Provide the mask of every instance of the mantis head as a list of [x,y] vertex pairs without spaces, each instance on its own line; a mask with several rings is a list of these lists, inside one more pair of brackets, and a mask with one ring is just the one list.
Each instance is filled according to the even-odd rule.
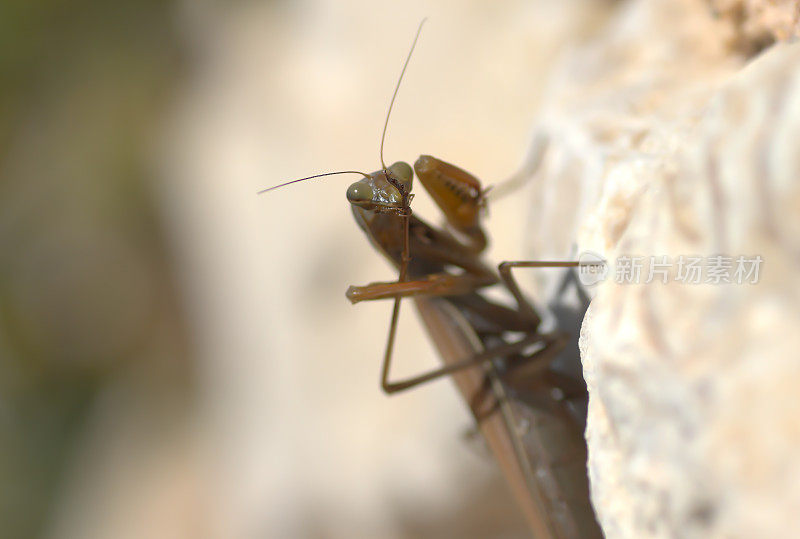
[[396,162],[390,166],[367,175],[362,179],[350,185],[347,191],[347,199],[351,204],[367,210],[375,211],[379,213],[394,213],[401,214],[407,211],[407,204],[410,200],[413,176],[413,171],[410,165],[404,162]]

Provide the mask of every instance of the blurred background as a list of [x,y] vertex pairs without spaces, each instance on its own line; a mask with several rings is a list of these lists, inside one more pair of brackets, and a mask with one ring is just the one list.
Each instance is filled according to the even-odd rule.
[[[4,537],[311,537],[524,536],[524,523],[484,447],[468,435],[473,421],[448,380],[389,398],[379,389],[378,374],[391,310],[387,302],[351,306],[343,296],[348,285],[397,278],[355,225],[343,193],[352,177],[338,176],[256,196],[256,190],[301,176],[339,169],[377,170],[381,129],[392,90],[420,19],[429,17],[395,105],[386,143],[386,159],[413,162],[422,152],[453,162],[492,185],[512,175],[525,159],[548,67],[563,49],[590,31],[604,6],[583,0],[419,1],[174,1],[8,0],[0,5],[0,473],[0,528]],[[488,222],[492,260],[525,258],[525,198],[522,193],[494,204]],[[399,332],[398,376],[433,366],[438,362],[410,307],[405,309]],[[440,216],[420,192],[414,211],[435,222]]]

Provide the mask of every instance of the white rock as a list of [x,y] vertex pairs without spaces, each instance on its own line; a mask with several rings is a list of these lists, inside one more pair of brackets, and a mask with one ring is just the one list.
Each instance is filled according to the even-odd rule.
[[[564,58],[561,71],[553,78],[539,129],[550,141],[534,188],[531,250],[540,258],[568,256],[577,238],[578,251],[593,250],[611,262],[610,278],[599,286],[582,328],[581,347],[590,397],[588,429],[593,502],[607,537],[784,537],[800,535],[800,362],[800,287],[796,278],[800,252],[800,44],[774,46],[749,62],[726,44],[730,28],[712,16],[703,2],[631,2],[611,21],[604,35]],[[762,256],[758,284],[689,284],[677,282],[677,258],[693,255],[704,257],[703,281],[709,272],[708,256],[732,256],[730,274],[734,282],[738,256]],[[644,256],[640,284],[616,284],[614,263],[623,255]],[[650,255],[667,256],[672,265],[667,284],[647,281]]]

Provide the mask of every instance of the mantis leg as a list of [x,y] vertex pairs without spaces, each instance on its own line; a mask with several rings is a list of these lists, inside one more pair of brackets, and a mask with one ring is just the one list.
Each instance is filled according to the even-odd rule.
[[541,320],[532,306],[523,295],[511,272],[512,267],[557,267],[574,264],[570,262],[541,262],[517,261],[501,263],[499,270],[501,278],[518,303],[519,315],[528,322],[531,329],[527,336],[516,342],[503,344],[480,352],[464,360],[400,381],[389,381],[389,374],[401,302],[402,298],[415,295],[436,296],[449,296],[474,292],[476,288],[493,284],[494,280],[483,276],[470,274],[454,275],[443,273],[433,275],[421,280],[384,283],[375,283],[362,287],[350,287],[347,295],[354,303],[358,301],[390,298],[394,298],[394,304],[382,369],[381,378],[381,387],[390,394],[414,387],[425,382],[445,376],[466,368],[482,364],[493,359],[511,355],[519,352],[532,345],[544,342],[546,346],[531,356],[527,356],[528,361],[536,358],[535,363],[526,364],[525,372],[530,376],[530,369],[535,368],[537,372],[544,369],[558,354],[563,347],[563,335],[546,335],[535,332]]
[[[567,339],[566,334],[559,332],[545,334],[539,334],[546,345],[530,354],[521,355],[506,362],[505,367],[500,375],[503,382],[513,388],[517,386],[520,380],[529,380],[544,373],[550,364],[563,349]],[[476,393],[470,405],[478,422],[493,414],[501,404],[499,400],[495,398],[491,404],[487,405],[488,399],[492,396],[490,380],[487,378],[482,389]]]
[[514,268],[533,268],[556,267],[576,267],[580,264],[576,261],[507,261],[501,263],[498,267],[499,274],[505,286],[514,297],[518,305],[520,314],[530,321],[536,328],[542,320],[533,307],[523,295],[516,280],[513,275],[511,270]]
[[521,351],[528,347],[538,343],[546,343],[553,337],[544,334],[532,333],[518,341],[497,346],[483,351],[461,361],[400,381],[390,382],[389,377],[394,341],[399,313],[401,298],[395,298],[388,340],[382,368],[381,385],[385,392],[390,394],[414,387],[420,384],[458,371],[462,369],[482,364],[496,358],[507,356]]
[[393,282],[378,282],[369,284],[365,286],[351,286],[345,294],[352,303],[369,300],[409,297],[417,295],[434,296],[450,296],[466,294],[473,292],[479,288],[495,284],[496,280],[493,276],[478,275],[469,273],[454,275],[446,273],[435,273],[423,279]]

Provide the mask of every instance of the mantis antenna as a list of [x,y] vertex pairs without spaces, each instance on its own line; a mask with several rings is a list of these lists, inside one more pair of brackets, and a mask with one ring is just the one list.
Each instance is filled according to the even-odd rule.
[[305,181],[311,179],[327,176],[342,174],[360,174],[369,179],[368,174],[358,171],[337,171],[335,172],[331,172],[314,175],[294,180],[258,191],[257,194],[261,194],[283,187],[299,182]]
[[385,138],[389,120],[395,100],[397,94],[404,75],[420,35],[423,26],[427,19],[426,16],[420,23],[411,47],[404,63],[402,70],[395,87],[390,103],[388,111],[386,116],[381,139],[380,150],[380,159],[383,169],[386,170],[387,168],[384,161],[383,152]]
[[[410,50],[407,56],[393,93],[385,121],[381,138],[380,151],[380,159],[382,167],[386,172],[387,169],[383,156],[383,149],[389,120],[398,91],[407,67],[416,45],[423,26],[427,19],[425,17],[420,23]],[[338,171],[314,175],[290,181],[258,191],[257,194],[261,194],[296,183],[316,178],[341,174],[359,174],[369,179],[369,175],[360,171]]]

